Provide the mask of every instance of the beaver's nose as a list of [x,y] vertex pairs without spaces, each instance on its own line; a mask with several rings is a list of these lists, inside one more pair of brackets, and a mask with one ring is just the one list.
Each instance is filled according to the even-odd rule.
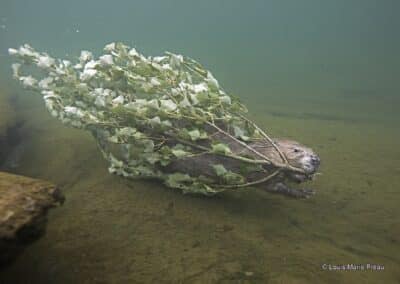
[[318,166],[320,164],[320,160],[318,156],[314,155],[312,155],[311,158],[311,162],[314,166]]

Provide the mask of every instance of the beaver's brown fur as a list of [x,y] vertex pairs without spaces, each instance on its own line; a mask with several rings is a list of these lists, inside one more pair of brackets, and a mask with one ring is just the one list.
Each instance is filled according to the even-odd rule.
[[[311,149],[292,140],[284,139],[275,139],[274,142],[286,156],[288,161],[292,166],[300,168],[304,170],[305,174],[294,173],[289,171],[284,171],[280,174],[267,182],[258,186],[268,191],[298,197],[307,197],[314,192],[310,190],[301,190],[291,189],[286,185],[286,181],[302,182],[312,177],[317,170],[320,162],[319,158]],[[195,176],[202,175],[214,179],[218,178],[217,177],[212,165],[221,164],[228,170],[235,172],[239,171],[243,163],[234,159],[213,154],[206,154],[198,156],[190,157],[175,161],[168,165],[167,170],[171,172],[180,172]],[[276,162],[283,163],[276,149],[268,141],[263,141],[247,144],[252,148]],[[218,139],[229,145],[232,152],[247,155],[255,158],[259,158],[256,154],[250,151],[238,143],[226,138],[221,135]],[[246,177],[248,181],[255,181],[272,173],[274,168],[268,165],[263,167],[263,171],[255,171],[247,173]]]

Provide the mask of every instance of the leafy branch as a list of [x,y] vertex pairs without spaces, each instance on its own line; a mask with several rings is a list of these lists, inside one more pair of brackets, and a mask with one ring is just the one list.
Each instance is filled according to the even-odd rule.
[[[137,51],[121,43],[110,43],[104,47],[104,54],[96,58],[91,52],[83,50],[76,62],[53,58],[46,53],[38,52],[26,44],[16,49],[10,48],[8,52],[20,61],[12,65],[13,75],[23,86],[42,95],[47,109],[53,117],[70,126],[91,131],[97,142],[102,155],[110,162],[109,172],[131,178],[141,177],[162,179],[168,186],[180,188],[186,192],[212,194],[230,188],[241,188],[267,182],[285,171],[304,173],[302,169],[292,166],[285,155],[272,139],[252,121],[245,117],[246,107],[235,97],[226,94],[210,71],[191,58],[167,52],[163,56],[147,57]],[[221,177],[216,173],[215,178],[206,178],[202,175],[192,176],[182,172],[172,174],[165,170],[171,162],[183,159],[196,159],[206,154],[229,158],[243,165],[267,166],[269,170],[263,169],[264,176],[256,180],[250,180],[239,172],[224,171]],[[262,141],[273,148],[282,161],[274,161],[274,155],[270,156],[251,146],[247,141]],[[23,74],[23,66],[34,65],[39,68],[44,77],[38,78]],[[210,168],[217,169],[221,173],[221,168],[210,163]],[[216,183],[222,177],[222,182]]]

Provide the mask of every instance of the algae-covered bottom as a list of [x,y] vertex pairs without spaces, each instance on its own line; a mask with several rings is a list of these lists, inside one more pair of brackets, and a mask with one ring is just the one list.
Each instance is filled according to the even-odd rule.
[[[107,164],[102,158],[92,138],[84,132],[66,128],[50,118],[37,98],[26,98],[19,115],[28,119],[22,129],[24,136],[24,153],[19,164],[18,173],[50,180],[61,186],[67,198],[63,207],[50,213],[47,235],[32,246],[11,266],[0,273],[0,283],[261,283],[395,283],[400,281],[400,245],[399,202],[400,150],[397,145],[400,134],[391,125],[365,121],[349,121],[325,115],[292,116],[297,111],[286,106],[278,110],[272,108],[253,113],[257,121],[275,136],[293,138],[313,148],[322,158],[321,177],[306,185],[317,190],[316,196],[308,200],[297,200],[269,194],[260,190],[231,191],[212,197],[192,197],[164,187],[155,182],[127,180],[107,174]],[[322,269],[323,264],[370,264],[384,265],[384,271],[330,271]]]

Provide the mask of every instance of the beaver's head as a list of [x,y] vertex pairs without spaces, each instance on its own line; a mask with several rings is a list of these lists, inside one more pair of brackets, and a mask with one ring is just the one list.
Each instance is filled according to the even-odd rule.
[[286,156],[289,163],[293,166],[304,170],[305,174],[297,173],[289,173],[289,179],[298,182],[302,182],[306,180],[311,179],[316,172],[320,164],[320,159],[316,153],[311,149],[292,140],[284,139],[274,139],[276,144],[280,149]]

